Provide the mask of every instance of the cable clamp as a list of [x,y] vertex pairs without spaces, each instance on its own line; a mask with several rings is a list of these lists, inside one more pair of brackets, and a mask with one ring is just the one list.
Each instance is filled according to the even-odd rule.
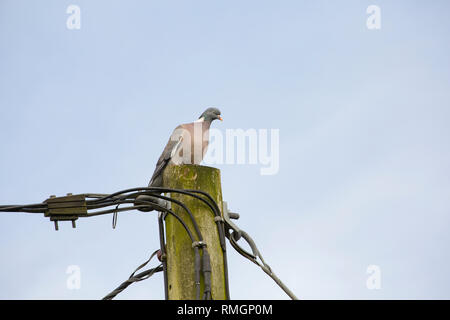
[[200,248],[207,247],[207,244],[205,242],[201,241],[194,241],[192,244],[192,248],[198,247]]
[[86,196],[85,194],[73,195],[72,193],[68,193],[66,196],[58,197],[51,195],[48,199],[43,202],[47,204],[47,209],[44,214],[45,217],[49,217],[50,221],[54,221],[55,226],[55,230],[59,230],[58,221],[72,221],[72,227],[75,228],[76,226],[75,221],[80,217],[88,215],[87,211]]

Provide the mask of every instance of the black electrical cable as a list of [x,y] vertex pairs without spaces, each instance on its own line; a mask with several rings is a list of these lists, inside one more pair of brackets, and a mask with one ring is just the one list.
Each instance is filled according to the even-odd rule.
[[[98,195],[90,195],[97,198],[93,200],[87,200],[86,203],[87,209],[99,208],[126,203],[131,203],[131,201],[126,201],[127,198],[135,198],[142,194],[142,190],[154,191],[155,193],[149,193],[154,197],[173,202],[183,207],[183,209],[187,211],[192,221],[200,242],[203,238],[196,222],[192,214],[186,206],[182,202],[163,196],[155,192],[155,191],[179,192],[188,195],[194,196],[205,202],[208,206],[212,207],[208,202],[196,196],[182,190],[177,190],[166,188],[132,188],[104,196]],[[130,207],[110,209],[88,213],[85,217],[89,217],[99,215],[126,211],[148,207],[145,205],[136,205]],[[207,267],[201,269],[205,269],[204,274],[207,282],[210,282],[210,274]],[[133,191],[141,191],[134,194],[125,194]],[[219,229],[219,234],[223,233],[220,227]],[[201,247],[204,252],[208,250],[205,248]],[[223,248],[223,241],[221,236],[221,244]],[[195,285],[199,288],[198,280]],[[149,203],[149,205],[156,206],[152,203]],[[186,224],[184,229],[188,230]],[[197,293],[197,298],[199,298],[199,293]],[[198,254],[198,250],[194,250],[197,252],[196,255]],[[209,256],[208,252],[205,257]],[[181,221],[178,216],[178,220]],[[201,264],[205,266],[205,263]]]
[[154,273],[159,272],[163,270],[162,264],[156,267],[142,272],[136,275],[136,272],[141,269],[151,261],[153,257],[157,254],[158,250],[156,250],[150,257],[147,261],[142,264],[131,274],[127,280],[120,285],[110,293],[103,298],[103,300],[110,300],[117,296],[117,294],[118,294],[128,287],[132,283],[145,280],[152,276]]
[[[210,195],[204,192],[200,192],[197,190],[185,190],[162,188],[148,187],[150,188],[133,188],[94,200],[93,202],[97,202],[116,197],[127,192],[130,192],[138,190],[147,190],[152,191],[156,189],[159,191],[185,194],[191,196],[200,200],[207,204],[210,207],[213,214],[220,217],[220,212],[217,205]],[[141,191],[119,197],[117,199],[136,198],[141,195],[147,195],[175,203],[181,206],[184,210],[188,212],[200,241],[203,240],[201,233],[195,220],[191,212],[182,202],[162,195],[157,193],[146,193]],[[219,237],[222,248],[224,252],[224,261],[226,258],[225,250],[225,242],[223,221],[219,220],[215,220],[218,226]],[[203,262],[204,268],[202,267],[204,271],[205,282],[210,283],[210,279],[211,275],[209,270],[210,268],[210,263]],[[214,207],[207,201],[201,197],[191,193],[191,191],[202,194],[207,196],[211,202],[216,206]],[[225,260],[224,262],[226,270],[226,292],[228,298],[229,296],[229,291],[227,269],[227,264]],[[196,281],[197,293],[200,285],[198,281]],[[206,261],[210,254],[206,253],[204,261]],[[207,251],[207,249],[202,247],[203,251]],[[211,294],[206,294],[207,299]],[[118,203],[114,199],[112,203]]]
[[45,212],[48,208],[49,207],[45,204],[40,203],[42,204],[21,205],[14,205],[0,206],[0,212],[18,212],[37,213],[45,213]]
[[[171,210],[167,208],[151,202],[148,203],[161,211],[167,212],[168,213],[175,217],[183,226],[187,232],[191,241],[194,245],[195,239],[193,235],[183,220],[176,214]],[[196,290],[196,299],[199,300],[200,298],[200,283],[195,282],[195,285],[197,289]],[[197,275],[200,271],[201,265],[198,263],[194,263],[194,271]],[[194,256],[195,254],[194,262],[199,261],[200,257],[198,250],[194,250]]]
[[163,222],[167,213],[163,212],[160,212],[158,216],[159,233],[160,239],[161,260],[163,268],[164,284],[165,300],[168,300],[168,289],[167,266],[167,258],[166,254],[164,228]]
[[[115,209],[105,210],[97,212],[90,214],[90,216],[95,215],[99,215],[114,212],[132,210],[147,207],[150,205],[154,206],[161,211],[167,212],[173,216],[182,224],[184,228],[187,232],[192,242],[195,243],[195,240],[191,232],[188,227],[182,219],[170,209],[160,206],[151,202],[147,202],[149,205],[138,205],[130,207]],[[200,299],[200,284],[199,280],[200,270],[200,256],[198,251],[198,247],[194,247],[195,261],[197,261],[194,266],[196,277],[196,294],[197,300]],[[156,196],[165,200],[171,201],[178,204],[186,210],[193,221],[193,224],[196,225],[196,222],[192,214],[188,208],[182,203],[174,199],[159,195]],[[129,203],[133,201],[127,201],[120,199],[122,201],[115,201],[112,203],[110,202],[106,205],[112,205],[118,203]],[[131,279],[121,285],[123,286],[128,286]],[[199,233],[199,239],[202,239],[200,231]],[[141,204],[147,201],[140,201]],[[102,206],[99,203],[96,207]],[[209,256],[207,252],[206,251],[206,256]],[[197,230],[199,231],[198,225]],[[208,276],[205,277],[208,278]]]
[[[193,225],[198,237],[198,241],[203,242],[203,237],[196,221],[191,211],[182,202],[172,198],[160,195],[159,194],[158,198],[168,201],[172,202],[182,207],[188,214],[192,221]],[[200,270],[195,268],[195,277],[196,295],[196,299],[199,300],[200,298]],[[198,246],[194,246],[194,256],[195,258],[194,265],[200,265],[200,255]],[[208,255],[207,249],[202,246],[200,246],[203,252],[203,256]],[[203,266],[202,265],[202,270],[204,273],[205,280],[209,275],[205,273]]]
[[[207,249],[202,247],[204,253],[202,260],[202,268],[204,275],[205,288],[204,291],[204,299],[211,300],[211,272],[210,257]],[[164,196],[158,195],[157,197],[165,200],[174,202],[179,205],[183,207],[189,214],[193,222],[199,236],[199,240],[202,241],[202,237],[199,229],[192,214],[188,208],[184,204],[177,200]],[[212,210],[215,215],[220,217],[220,212],[215,211],[213,207],[210,203],[204,199],[196,195],[190,194],[188,193],[192,190],[177,190],[172,192],[186,194],[198,199],[202,201],[208,205]],[[225,248],[224,241],[224,230],[219,224],[221,220],[216,220],[217,225],[218,223],[219,238],[221,241],[221,246],[223,250]],[[226,294],[229,299],[228,281],[227,274],[227,269],[225,269]],[[210,200],[214,203],[218,210],[218,207],[214,200],[207,193],[199,192],[199,193],[208,195]],[[225,268],[227,268],[225,249],[224,252],[224,260]],[[200,285],[200,282],[196,280],[197,292]],[[191,191],[197,191],[196,189]]]
[[[182,224],[184,228],[187,232],[192,242],[195,243],[195,239],[192,234],[188,227],[182,219],[176,214],[172,210],[151,202],[141,200],[140,203],[149,203],[146,205],[138,205],[130,207],[123,208],[117,209],[103,210],[105,211],[97,212],[90,215],[98,215],[103,214],[120,211],[124,211],[131,210],[148,207],[148,205],[154,206],[161,211],[165,211],[173,216]],[[165,198],[169,201],[174,202],[182,206],[189,214],[193,221],[193,224],[197,224],[192,214],[186,206],[180,202],[174,199],[169,198],[159,195],[155,195],[161,198]],[[194,267],[195,273],[199,276],[200,268],[201,270],[200,263],[200,256],[197,247],[196,251],[194,247],[195,260],[199,263],[195,263]],[[195,284],[197,288],[196,291],[197,300],[200,299],[200,282],[197,280]],[[109,203],[109,205],[125,202],[129,203],[131,201],[127,201],[121,200],[123,201],[116,201],[113,203]],[[201,233],[200,236],[201,239]]]
[[[125,190],[129,192],[138,190],[142,191],[138,192],[120,197],[121,198],[136,198],[140,195],[148,195],[168,201],[174,202],[183,207],[187,211],[190,216],[199,237],[201,242],[202,237],[193,216],[184,204],[171,198],[163,196],[157,193],[150,193],[142,192],[143,190],[154,191],[155,189],[161,192],[167,192],[184,194],[195,198],[205,203],[211,210],[215,216],[221,217],[219,208],[214,200],[208,193],[197,190],[188,190],[172,189],[157,187],[150,187],[146,188],[136,188]],[[226,257],[224,226],[223,220],[215,220],[218,228],[220,242],[224,255],[225,281],[226,295],[229,300],[229,295],[228,267]],[[210,283],[211,272],[206,270],[210,269],[209,255],[208,253],[203,261],[209,261],[202,263],[202,268],[204,271],[205,282]],[[197,195],[192,193],[202,194],[208,198],[208,201]],[[111,196],[115,197],[126,192],[117,192]],[[108,199],[112,197],[107,196],[100,199],[94,200],[96,201]],[[208,299],[210,297],[210,293],[203,296]],[[196,281],[197,289],[200,284]],[[208,291],[208,286],[205,287]],[[204,251],[208,251],[205,248]]]

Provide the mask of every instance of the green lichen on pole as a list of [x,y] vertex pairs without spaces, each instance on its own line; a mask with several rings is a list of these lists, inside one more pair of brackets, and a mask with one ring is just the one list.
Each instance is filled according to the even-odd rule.
[[[166,244],[167,262],[168,296],[169,300],[193,300],[197,297],[194,278],[194,252],[191,241],[181,223],[169,214],[166,218]],[[224,256],[220,243],[218,230],[213,214],[206,204],[189,196],[178,194],[171,194],[171,197],[183,202],[189,208],[198,224],[199,228],[207,247],[211,260],[211,290],[213,299],[218,300],[226,299]],[[164,187],[179,189],[192,189],[208,192],[222,209],[222,198],[220,170],[211,167],[195,165],[171,165],[164,170],[163,181]],[[192,233],[196,236],[195,230],[188,214],[180,206],[173,204],[171,209],[185,221]],[[203,292],[204,280],[202,274],[201,279],[201,291]]]

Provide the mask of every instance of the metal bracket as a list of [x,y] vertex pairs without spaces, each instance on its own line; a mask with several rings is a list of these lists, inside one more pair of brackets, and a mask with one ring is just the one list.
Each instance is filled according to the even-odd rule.
[[228,206],[226,201],[222,201],[223,217],[225,221],[228,228],[233,230],[233,233],[231,234],[235,241],[237,241],[241,238],[242,234],[242,231],[230,220],[233,219],[239,219],[239,214],[231,212],[228,210]]
[[53,195],[48,199],[43,202],[47,204],[48,208],[44,215],[45,217],[49,217],[50,221],[54,221],[55,227],[55,231],[59,229],[58,225],[58,221],[72,221],[72,227],[76,228],[75,221],[81,216],[87,216],[86,198],[84,194],[78,195],[72,195],[70,192],[67,196],[57,197]]
[[194,241],[192,244],[192,248],[198,247],[199,248],[207,247],[207,244],[205,242],[201,241]]

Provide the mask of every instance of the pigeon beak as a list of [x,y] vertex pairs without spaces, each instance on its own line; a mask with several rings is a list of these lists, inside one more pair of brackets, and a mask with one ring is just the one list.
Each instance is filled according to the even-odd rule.
[[218,116],[218,119],[221,121],[223,121],[223,118],[220,116]]

